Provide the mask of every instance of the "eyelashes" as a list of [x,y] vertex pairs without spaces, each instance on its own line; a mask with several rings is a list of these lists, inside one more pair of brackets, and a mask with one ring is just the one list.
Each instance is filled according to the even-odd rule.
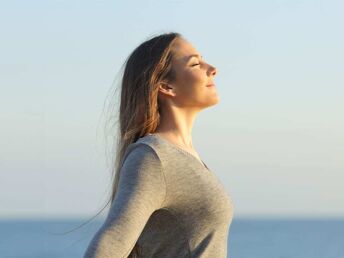
[[191,66],[196,66],[201,64],[199,63],[198,64],[194,64]]

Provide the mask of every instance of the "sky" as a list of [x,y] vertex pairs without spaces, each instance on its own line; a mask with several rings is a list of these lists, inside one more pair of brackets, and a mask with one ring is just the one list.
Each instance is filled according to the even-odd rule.
[[[219,103],[200,112],[193,126],[193,144],[201,157],[221,181],[234,202],[234,217],[344,217],[344,133],[343,70],[344,66],[343,1],[326,0],[310,1],[303,0],[225,1],[157,1],[37,1],[0,1],[1,40],[0,45],[0,122],[0,218],[91,218],[106,204],[110,191],[110,174],[104,137],[104,106],[122,65],[133,49],[150,36],[173,31],[181,33],[203,56],[205,61],[217,67],[215,82],[220,99]],[[106,208],[101,215],[106,216]]]

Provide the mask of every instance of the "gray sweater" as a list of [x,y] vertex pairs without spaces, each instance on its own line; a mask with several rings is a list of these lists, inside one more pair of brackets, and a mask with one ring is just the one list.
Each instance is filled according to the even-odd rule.
[[128,146],[121,171],[117,194],[110,208],[106,219],[91,241],[83,258],[127,258],[136,243],[140,246],[143,258],[226,258],[229,227],[232,221],[234,207],[231,199],[214,173],[194,155],[162,137],[154,134],[149,134]]

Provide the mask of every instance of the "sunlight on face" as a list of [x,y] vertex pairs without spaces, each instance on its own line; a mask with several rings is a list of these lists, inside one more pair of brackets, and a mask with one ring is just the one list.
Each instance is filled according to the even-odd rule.
[[217,104],[219,101],[219,97],[215,85],[208,87],[208,85],[214,83],[214,76],[216,75],[217,71],[215,67],[205,62],[199,52],[186,40],[179,37],[173,45],[174,57],[172,62],[172,66],[176,73],[176,80],[171,85],[175,94],[174,102],[181,106],[190,107],[201,109]]

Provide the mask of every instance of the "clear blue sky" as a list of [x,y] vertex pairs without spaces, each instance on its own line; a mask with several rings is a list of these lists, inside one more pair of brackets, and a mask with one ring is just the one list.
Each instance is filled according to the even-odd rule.
[[236,217],[245,216],[344,216],[344,171],[343,70],[344,66],[343,1],[324,0],[314,1],[177,1],[60,1],[0,1],[1,44],[0,75],[1,98],[0,105],[0,204],[0,217],[90,217],[103,207],[108,197],[110,184],[106,160],[101,118],[104,102],[115,77],[125,59],[136,46],[153,34],[174,31],[180,32],[194,45],[207,61],[218,68],[216,82],[221,103],[200,113],[193,128],[193,143],[202,158],[220,179],[234,201]]

